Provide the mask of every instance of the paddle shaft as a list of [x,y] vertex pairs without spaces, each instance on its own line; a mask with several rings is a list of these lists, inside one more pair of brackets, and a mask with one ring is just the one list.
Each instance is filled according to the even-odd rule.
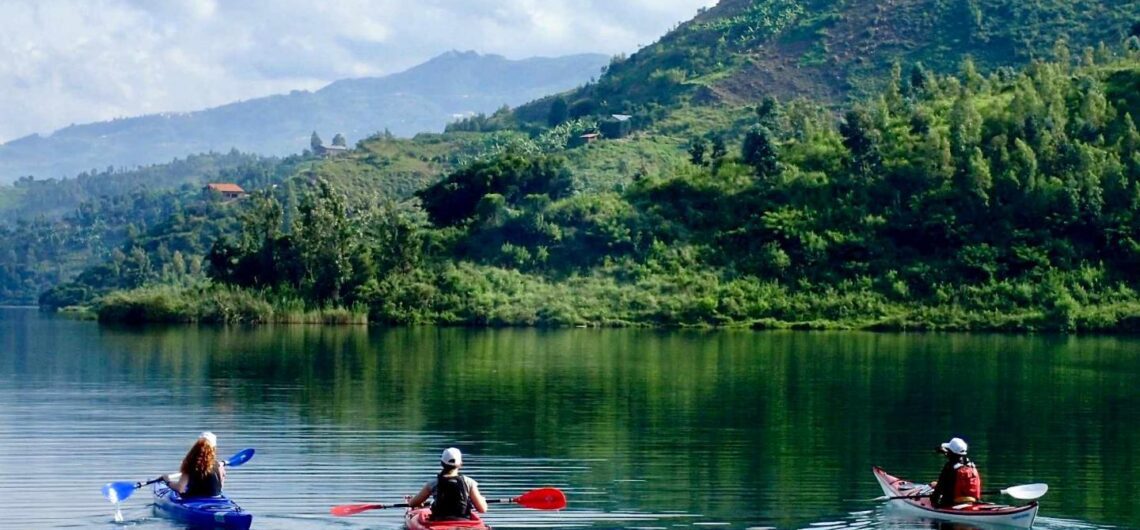
[[[398,503],[396,504],[381,504],[361,505],[360,508],[367,506],[367,509],[407,508],[415,508],[408,503]],[[487,504],[494,504],[511,503],[515,502],[515,499],[507,498],[502,499],[486,499]],[[425,503],[424,507],[429,507],[431,503]]]
[[[136,489],[162,481],[164,477],[158,477],[149,481],[132,483],[130,482],[114,482],[106,484],[103,488],[103,495],[111,502],[116,503],[125,500],[131,496]],[[253,456],[255,452],[253,448],[248,448],[237,453],[227,460],[222,462],[226,467],[236,467],[241,465],[250,460]],[[170,479],[177,480],[181,473],[171,474]]]
[[[566,503],[566,497],[561,491],[554,488],[540,488],[525,493],[515,498],[486,499],[487,504],[515,503],[531,509],[554,510],[565,508]],[[336,516],[348,516],[375,509],[406,507],[412,507],[408,503],[390,504],[363,504],[335,506],[329,511]]]

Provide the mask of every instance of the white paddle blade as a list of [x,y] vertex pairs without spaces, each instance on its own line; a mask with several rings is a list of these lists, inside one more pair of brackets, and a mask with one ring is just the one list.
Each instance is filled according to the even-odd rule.
[[1043,483],[1020,485],[1001,490],[1002,493],[1014,498],[1022,500],[1035,500],[1045,495],[1048,490],[1048,485]]

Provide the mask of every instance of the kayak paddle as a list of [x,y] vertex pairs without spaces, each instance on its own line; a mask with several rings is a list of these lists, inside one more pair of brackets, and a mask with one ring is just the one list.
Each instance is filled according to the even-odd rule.
[[[1036,483],[1032,484],[1014,486],[1000,490],[996,493],[1004,494],[1016,499],[1025,500],[1035,500],[1045,495],[1049,488],[1047,484],[1043,483]],[[990,494],[994,494],[994,492],[984,492]]]
[[[984,491],[983,493],[989,495],[1003,494],[1019,500],[1035,500],[1045,495],[1048,490],[1048,485],[1043,483],[1033,483],[1035,484],[1019,485],[999,490]],[[931,493],[917,495],[885,496],[869,499],[871,501],[880,501],[931,497]]]
[[[108,483],[102,487],[102,492],[103,496],[113,503],[117,503],[126,499],[132,495],[134,491],[147,485],[153,484],[163,479],[159,477],[145,482],[114,482]],[[247,448],[237,453],[224,462],[227,467],[236,467],[245,463],[251,459],[256,451],[252,448]]]
[[[517,497],[505,499],[487,499],[487,504],[508,503],[518,504],[527,508],[542,510],[558,510],[564,508],[567,503],[564,493],[556,488],[539,488],[525,493]],[[330,509],[330,513],[335,516],[341,517],[354,515],[366,511],[375,509],[398,508],[411,507],[406,503],[385,505],[381,504],[353,504],[336,506]]]

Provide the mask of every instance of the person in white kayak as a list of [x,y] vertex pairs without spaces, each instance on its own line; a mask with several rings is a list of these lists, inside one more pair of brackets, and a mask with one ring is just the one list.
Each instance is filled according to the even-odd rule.
[[453,447],[445,450],[441,456],[442,471],[432,480],[426,483],[419,493],[409,499],[408,504],[413,508],[422,506],[430,496],[433,500],[431,507],[431,520],[457,520],[470,518],[472,509],[484,514],[488,508],[486,500],[480,492],[476,480],[458,473],[463,464],[462,455],[459,449]]
[[981,478],[976,466],[967,456],[968,446],[963,439],[956,437],[947,442],[940,445],[939,452],[945,455],[947,460],[937,480],[933,485],[935,489],[931,495],[931,502],[933,506],[943,508],[965,503],[973,503],[982,501],[982,487]]
[[180,469],[180,475],[176,480],[170,475],[164,475],[161,479],[184,499],[195,498],[212,497],[221,495],[225,479],[225,464],[216,458],[216,436],[212,433],[207,431],[200,434],[198,438],[183,460]]

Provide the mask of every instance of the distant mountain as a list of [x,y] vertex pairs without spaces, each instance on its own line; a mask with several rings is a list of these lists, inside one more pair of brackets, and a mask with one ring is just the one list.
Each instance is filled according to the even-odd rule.
[[316,130],[327,143],[339,132],[351,143],[385,129],[400,137],[440,130],[449,122],[469,113],[491,112],[504,105],[514,105],[581,85],[597,75],[609,57],[595,54],[510,60],[501,56],[452,51],[403,72],[379,78],[365,78],[337,81],[315,92],[300,91],[239,102],[197,112],[153,115],[66,127],[46,137],[32,135],[0,145],[0,183],[8,183],[28,174],[39,178],[72,177],[85,170],[136,166],[166,161],[193,153],[232,150],[268,155],[296,154],[309,146],[310,134]]

